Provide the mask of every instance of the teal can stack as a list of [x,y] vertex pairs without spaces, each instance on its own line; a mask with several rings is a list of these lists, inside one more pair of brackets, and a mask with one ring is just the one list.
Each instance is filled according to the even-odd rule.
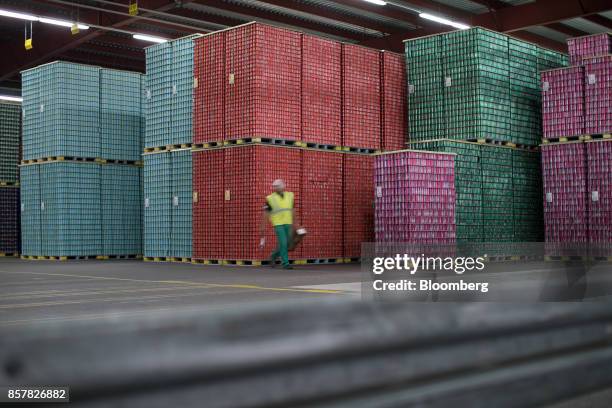
[[141,156],[144,128],[143,108],[144,82],[142,74],[64,62],[55,62],[22,72],[23,99],[23,129],[24,155],[20,171],[23,182],[21,214],[23,257],[31,259],[60,258],[134,258],[142,255],[142,169]]
[[566,55],[486,29],[475,28],[408,40],[405,44],[408,75],[410,148],[456,153],[456,221],[458,242],[514,242],[539,241],[543,239],[540,162],[538,147],[541,140],[541,94],[538,75],[541,70],[567,65],[568,59]]
[[192,160],[191,156],[193,93],[194,84],[193,65],[193,40],[201,35],[196,34],[146,48],[146,127],[144,148],[144,255],[146,260],[161,260],[190,261],[192,254]]
[[190,148],[162,153],[144,154],[144,196],[145,203],[144,216],[145,224],[144,235],[145,257],[156,258],[174,258],[187,261],[192,255],[192,154]]

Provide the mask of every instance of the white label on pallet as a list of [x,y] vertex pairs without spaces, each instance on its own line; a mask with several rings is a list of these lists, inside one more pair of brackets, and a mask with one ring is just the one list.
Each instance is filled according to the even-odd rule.
[[452,78],[450,77],[446,77],[445,80],[445,85],[446,87],[450,87],[452,84]]
[[230,73],[229,76],[229,84],[234,84],[235,80],[235,75],[234,73]]
[[40,107],[40,111],[41,113],[44,112],[44,104],[41,104]]
[[25,210],[25,204],[23,203],[21,203],[21,212],[24,212]]
[[230,190],[225,190],[225,201],[230,201],[231,197],[231,195]]
[[151,91],[152,90],[148,89],[146,91],[146,97],[147,99],[151,99]]
[[380,198],[381,196],[382,198],[382,187],[380,186],[376,186],[376,196]]
[[41,210],[44,211],[45,209],[45,205],[44,201],[41,201]]
[[145,208],[149,208],[150,204],[150,202],[149,198],[145,198]]
[[194,89],[198,87],[198,78],[196,77],[194,77],[193,87]]
[[409,94],[413,94],[415,90],[415,86],[413,84],[409,84],[408,87]]
[[177,88],[175,84],[173,84],[172,87],[172,95],[176,95],[177,93]]
[[599,201],[599,195],[598,191],[592,191],[591,198],[593,202],[595,202]]
[[179,207],[179,197],[177,196],[173,196],[173,206],[177,207],[178,205]]
[[588,74],[587,76],[588,80],[588,84],[591,85],[592,85],[596,83],[596,75],[594,74]]
[[548,81],[544,81],[546,82],[543,82],[542,87],[543,92],[545,92],[549,91],[550,87],[550,83]]
[[22,108],[22,118],[25,119],[26,115],[26,109],[24,108]]
[[548,203],[552,203],[553,199],[552,193],[548,192],[546,194],[546,200]]

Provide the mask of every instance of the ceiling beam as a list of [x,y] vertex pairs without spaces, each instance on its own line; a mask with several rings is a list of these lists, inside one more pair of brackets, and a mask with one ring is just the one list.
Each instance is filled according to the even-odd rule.
[[[263,2],[281,7],[285,7],[302,12],[310,14],[315,16],[322,17],[374,30],[384,33],[390,33],[398,31],[397,29],[393,29],[394,27],[372,20],[362,16],[358,16],[342,13],[327,7],[318,6],[306,3],[296,2],[291,2],[290,4],[285,0],[259,0]],[[345,3],[342,1],[334,1],[337,3]],[[360,3],[367,4],[365,2]]]
[[[571,18],[594,14],[611,9],[609,0],[568,0],[560,2],[556,0],[537,0],[539,1],[500,9],[477,15],[471,15],[466,19],[466,13],[447,6],[439,7],[441,13],[458,21],[465,22],[472,26],[480,26],[497,31],[508,33],[519,31],[529,27],[554,23]],[[415,33],[410,31],[397,34],[393,34],[382,39],[363,40],[362,45],[378,48],[384,45],[391,45],[396,48],[404,39],[415,38]],[[539,38],[538,42],[545,46],[559,49],[563,44],[559,42],[553,42],[549,39],[531,34],[519,33],[524,37]],[[411,4],[423,6],[428,2],[421,0],[407,0]]]
[[612,20],[604,16],[598,14],[595,14],[591,15],[582,17],[593,23],[597,24],[606,28],[610,30],[612,30]]
[[[15,43],[2,52],[5,54],[14,56],[1,68],[0,81],[18,76],[20,71],[45,63],[62,54],[104,34],[104,30],[91,28],[87,30],[83,30],[76,36],[71,35],[70,30],[58,27],[39,24],[34,33],[34,47],[29,52],[25,50],[22,42]],[[109,21],[111,27],[116,28],[127,27],[139,19],[112,16],[101,16],[99,12],[80,10],[80,19],[85,24],[92,21],[100,22]],[[140,5],[161,11],[166,11],[175,7],[176,3],[171,0],[152,0],[146,1],[141,0]]]
[[[315,31],[358,41],[368,39],[373,37],[363,32],[358,32],[335,27],[329,24],[319,23],[286,15],[272,13],[253,7],[221,0],[196,0],[190,2],[243,15],[248,18],[242,23],[259,19],[266,20],[308,30]],[[286,6],[291,6],[291,4],[286,4]]]

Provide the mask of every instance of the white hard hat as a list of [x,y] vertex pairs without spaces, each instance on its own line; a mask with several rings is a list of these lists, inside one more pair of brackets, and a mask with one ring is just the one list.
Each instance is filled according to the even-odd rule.
[[285,182],[281,179],[277,179],[273,181],[272,186],[276,188],[284,188],[285,186]]

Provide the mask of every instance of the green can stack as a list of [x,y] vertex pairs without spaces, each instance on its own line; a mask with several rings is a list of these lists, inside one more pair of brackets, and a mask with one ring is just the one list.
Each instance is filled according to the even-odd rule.
[[450,153],[455,153],[456,222],[457,242],[519,242],[540,241],[543,237],[541,198],[541,181],[539,173],[540,152],[497,145],[492,145],[446,139],[412,143],[410,147],[414,149]]
[[541,138],[541,130],[539,108],[540,95],[539,88],[539,70],[548,68],[564,66],[567,62],[567,56],[496,32],[477,27],[438,35],[408,40],[405,44],[410,99],[409,108],[410,137],[414,141],[430,140],[434,137],[458,140],[487,140],[512,143],[518,145],[537,145]]
[[456,153],[455,169],[457,242],[509,242],[540,241],[543,236],[541,178],[539,167],[540,156],[537,147],[541,139],[541,99],[539,74],[541,70],[565,66],[569,63],[566,55],[480,27],[414,39],[405,41],[408,75],[410,146],[416,149]]

